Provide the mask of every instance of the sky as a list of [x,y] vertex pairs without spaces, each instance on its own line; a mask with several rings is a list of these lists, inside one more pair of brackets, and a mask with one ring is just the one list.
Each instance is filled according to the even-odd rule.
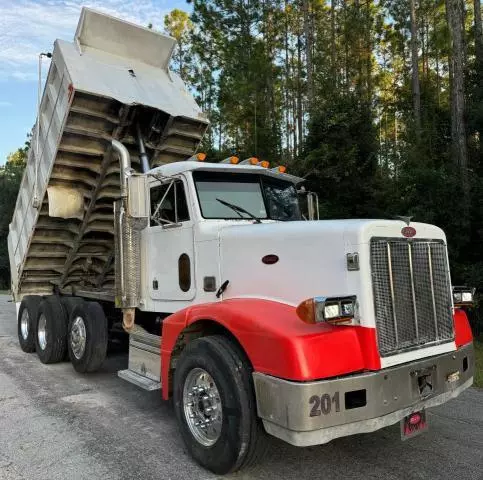
[[[72,41],[82,6],[93,8],[144,26],[152,23],[154,29],[163,30],[164,15],[174,8],[190,10],[186,0],[88,0],[84,2],[67,0],[0,0],[0,165],[5,162],[7,155],[23,145],[36,119],[37,99],[38,58],[39,52],[51,52],[54,40],[58,38]],[[44,59],[43,69],[46,74],[50,62]]]

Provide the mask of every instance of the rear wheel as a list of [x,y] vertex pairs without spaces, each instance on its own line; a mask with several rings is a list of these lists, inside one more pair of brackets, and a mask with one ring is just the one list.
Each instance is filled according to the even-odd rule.
[[[74,307],[84,303],[83,299],[79,297],[65,296],[60,296],[60,300],[65,312],[66,316],[65,320],[66,322],[66,328],[68,328],[70,316]],[[66,344],[65,354],[63,360],[69,361],[69,352]]]
[[251,378],[251,366],[238,346],[225,337],[216,335],[198,339],[188,344],[178,361],[174,379],[174,405],[182,436],[191,454],[201,465],[217,474],[225,474],[253,464],[262,456],[266,449],[266,435],[256,414],[256,407]]
[[59,297],[55,296],[49,296],[42,300],[38,310],[36,330],[36,351],[41,362],[47,364],[59,362],[64,358],[66,347],[66,335],[67,331],[66,320],[66,314],[61,304]]
[[81,373],[94,372],[100,368],[106,356],[108,340],[108,325],[106,317],[100,304],[96,302],[83,302],[73,307],[71,314],[68,329],[68,339],[67,346],[70,359],[76,371]]
[[36,320],[40,303],[43,300],[41,296],[24,296],[20,305],[18,316],[18,337],[20,346],[23,351],[27,353],[35,352]]
[[67,324],[69,320],[72,312],[72,311],[75,306],[80,305],[84,303],[84,301],[82,298],[78,297],[65,296],[61,296],[60,299],[62,306],[63,306],[67,316]]

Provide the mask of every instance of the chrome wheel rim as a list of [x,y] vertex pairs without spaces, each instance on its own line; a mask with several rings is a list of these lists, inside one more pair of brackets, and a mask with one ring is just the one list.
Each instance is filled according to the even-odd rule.
[[195,439],[202,445],[206,447],[214,445],[219,438],[221,433],[223,417],[222,408],[222,403],[218,389],[211,375],[203,369],[199,368],[194,368],[188,374],[185,381],[183,391],[183,404],[185,419],[190,430]]
[[70,337],[70,342],[72,351],[76,359],[81,359],[85,351],[87,335],[86,334],[86,329],[84,321],[82,317],[78,316],[75,319],[72,325]]
[[23,339],[23,340],[27,340],[29,332],[29,322],[30,320],[28,310],[25,308],[22,313],[20,324],[21,335]]
[[41,349],[41,350],[45,350],[45,349],[47,345],[47,323],[46,318],[44,314],[41,314],[38,321],[38,342]]

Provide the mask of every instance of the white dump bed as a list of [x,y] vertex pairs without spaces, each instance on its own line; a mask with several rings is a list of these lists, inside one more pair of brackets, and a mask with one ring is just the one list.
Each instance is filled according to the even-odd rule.
[[[207,126],[207,120],[178,76],[169,71],[168,66],[175,43],[173,39],[142,27],[84,8],[81,15],[74,42],[56,41],[41,104],[38,156],[34,134],[8,237],[13,293],[17,297],[30,293],[50,293],[56,286],[62,290],[110,292],[113,288],[113,200],[119,197],[119,165],[111,147],[112,138],[120,140],[130,151],[134,168],[140,169],[135,127],[139,124],[152,167],[189,157],[197,148]],[[79,208],[76,214],[69,213],[70,218],[59,218],[65,205],[77,203]],[[34,197],[39,199],[39,207],[35,207]]]

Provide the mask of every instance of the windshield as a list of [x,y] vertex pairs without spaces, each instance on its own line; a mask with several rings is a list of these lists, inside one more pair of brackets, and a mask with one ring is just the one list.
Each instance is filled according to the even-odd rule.
[[197,171],[193,173],[203,218],[212,219],[237,219],[241,218],[252,219],[250,215],[241,211],[236,212],[229,206],[219,201],[221,200],[241,208],[258,219],[269,219],[285,221],[301,219],[296,190],[293,184],[286,181],[274,179],[261,175],[237,173]]

